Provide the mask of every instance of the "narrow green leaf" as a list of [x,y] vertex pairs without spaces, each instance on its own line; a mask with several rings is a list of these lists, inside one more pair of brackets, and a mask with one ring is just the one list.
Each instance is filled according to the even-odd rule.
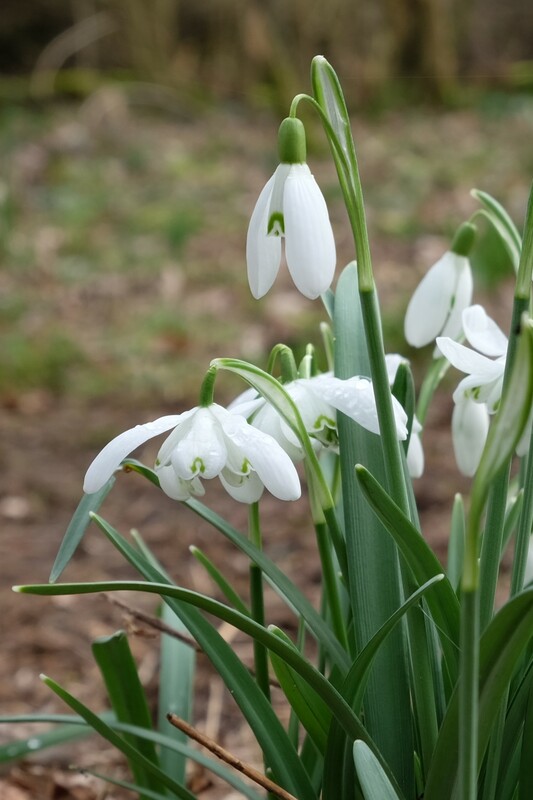
[[147,800],[167,800],[170,795],[147,789],[141,785],[109,776],[99,772],[84,768],[81,772],[85,775],[90,775],[106,783],[126,789],[133,792],[136,792],[138,796],[146,799]]
[[[94,734],[93,730],[87,726],[83,728],[78,725],[73,725],[68,722],[53,729],[18,740],[9,741],[0,745],[0,764],[22,759],[45,749],[72,742]],[[29,716],[20,717],[0,717],[0,724],[12,724],[18,722],[41,722],[40,718]],[[61,718],[60,722],[65,722]]]
[[353,757],[358,777],[364,794],[365,800],[398,800],[398,796],[376,758],[372,752],[364,742],[357,740],[353,746]]
[[190,546],[189,550],[194,557],[204,568],[213,581],[221,591],[229,603],[243,614],[250,614],[250,611],[237,593],[229,583],[221,572],[207,556],[202,550],[195,546]]
[[[148,728],[152,727],[150,714],[144,691],[139,679],[136,666],[124,631],[119,631],[112,635],[99,638],[92,643],[92,651],[105,683],[111,706],[119,721]],[[161,792],[161,786],[151,773],[146,771],[143,765],[137,759],[129,760],[130,769],[139,785]],[[158,765],[159,761],[153,744],[144,740],[128,737],[129,743],[147,759]]]
[[41,676],[44,683],[59,697],[87,722],[93,729],[125,755],[130,763],[135,761],[154,777],[159,783],[172,791],[179,798],[183,800],[196,800],[186,787],[178,784],[168,776],[153,762],[116,732],[97,715],[49,677]]
[[[410,568],[417,583],[422,584],[432,577],[441,573],[442,567],[431,549],[411,522],[400,510],[373,476],[363,466],[359,465],[355,469],[357,480],[369,504],[394,539],[404,558]],[[455,683],[458,667],[459,621],[459,601],[449,581],[445,578],[427,598],[427,603],[439,634],[451,685]]]
[[105,485],[97,492],[93,494],[84,494],[75,512],[64,536],[50,574],[50,583],[57,581],[73,556],[91,520],[90,513],[98,511],[107,495],[115,482],[115,478],[111,477]]
[[463,564],[465,540],[465,513],[463,500],[461,494],[456,494],[452,511],[451,526],[448,547],[447,574],[451,585],[456,592],[460,583],[463,568]]
[[519,778],[519,789],[518,800],[530,800],[531,792],[533,785],[533,760],[532,756],[533,750],[533,684],[530,684],[528,699],[524,717],[522,739]]
[[470,192],[484,207],[484,215],[492,225],[498,234],[509,256],[515,272],[518,270],[521,248],[521,238],[520,234],[509,215],[500,203],[487,193],[480,190],[475,189]]
[[[276,676],[287,699],[302,725],[306,729],[320,753],[324,754],[326,748],[328,731],[332,717],[331,710],[317,693],[275,653],[270,652],[270,657]],[[288,637],[278,628],[270,625],[269,630],[290,646],[294,646]]]
[[[479,668],[478,765],[482,762],[501,702],[506,693],[513,674],[521,660],[525,648],[533,634],[533,590],[526,590],[508,602],[497,614],[483,633],[480,644]],[[459,704],[456,690],[451,699],[440,731],[425,790],[425,800],[459,800],[457,781],[459,752],[457,735]]]
[[[244,783],[235,772],[216,759],[205,755],[194,747],[185,745],[162,733],[118,722],[111,713],[103,713],[98,716],[105,721],[115,730],[142,738],[155,744],[173,751],[192,760],[224,780],[249,800],[262,800],[261,796],[251,787]],[[0,716],[0,724],[54,723],[63,727],[38,736],[45,742],[48,734],[59,733],[63,728],[78,730],[79,738],[96,734],[84,719],[76,715],[46,714],[34,714],[32,715],[12,715]],[[18,743],[14,742],[0,747],[1,761],[8,761],[14,759],[9,754],[9,748]],[[49,744],[44,743],[42,748],[29,748],[33,753],[47,746],[53,746],[55,743],[51,737]],[[173,730],[167,722],[167,728]],[[8,751],[4,758],[4,750]]]
[[[125,557],[148,581],[161,582],[161,592],[154,588],[152,583],[140,583],[135,587],[141,591],[153,591],[161,595],[179,617],[207,655],[239,706],[264,753],[265,759],[272,770],[275,782],[302,800],[316,800],[316,795],[294,748],[272,708],[236,654],[199,610],[188,603],[194,596],[200,600],[201,596],[194,593],[179,594],[187,591],[172,586],[169,578],[126,541],[114,528],[102,519],[94,515],[95,521],[114,545]],[[247,626],[254,623],[233,610],[228,610],[234,622],[245,620]],[[203,597],[200,602],[205,609],[212,601]],[[257,625],[258,630],[271,637],[266,630]],[[228,608],[221,604],[217,604],[222,609]],[[92,592],[89,584],[86,590]],[[354,715],[350,713],[352,724]],[[359,730],[358,720],[355,726]]]
[[[187,721],[191,721],[196,660],[195,650],[182,641],[167,634],[162,634],[160,646],[159,690],[158,701],[158,728],[162,732],[170,727],[169,737],[183,743],[187,740],[183,732],[169,725],[166,714],[173,713]],[[187,762],[186,758],[163,746],[160,750],[159,760],[163,770],[179,783],[185,783]],[[179,632],[189,634],[188,630],[181,620],[167,604],[163,602],[161,612],[162,621]]]
[[332,664],[338,668],[343,675],[348,671],[350,664],[348,655],[332,632],[328,625],[303,594],[275,564],[258,548],[228,523],[219,515],[197,500],[191,499],[184,504],[218,530],[254,563],[258,566],[276,590],[305,621],[309,630],[327,654]]
[[[364,739],[380,758],[379,751],[358,718],[331,683],[296,650],[248,617],[204,595],[163,582],[129,581],[115,581],[51,585],[47,584],[15,587],[18,592],[42,595],[89,594],[105,591],[138,591],[157,594],[164,598],[184,619],[189,629],[212,660],[221,677],[226,680],[245,715],[250,714],[249,724],[259,741],[273,710],[230,647],[216,640],[216,648],[206,639],[205,644],[195,631],[197,617],[185,611],[184,604],[199,608],[234,626],[263,644],[286,661],[324,700],[350,737]],[[288,766],[292,745],[274,715],[277,738],[277,750],[269,749],[266,755],[272,769],[283,756],[283,764]],[[127,558],[141,567],[144,575],[151,581],[156,578],[164,582],[165,576],[156,572],[146,561],[142,567],[142,559],[133,551],[129,551]],[[245,687],[248,691],[244,698],[239,695]],[[121,550],[125,555],[128,550],[122,542]],[[248,703],[252,703],[253,714],[248,707]],[[228,681],[228,671],[233,679]],[[267,739],[266,744],[273,744]]]
[[[375,657],[386,638],[403,617],[407,610],[417,603],[426,592],[443,579],[445,575],[441,574],[432,578],[408,598],[405,602],[376,633],[359,654],[340,689],[341,694],[357,714],[362,705],[370,670]],[[336,719],[333,719],[330,727],[324,765],[323,800],[334,800],[343,790],[346,795],[353,789],[353,782],[349,776],[352,759],[350,741]],[[339,774],[345,774],[345,789],[341,790],[339,784]]]
[[311,73],[311,80],[315,98],[324,112],[338,140],[347,162],[351,160],[353,148],[349,116],[341,87],[337,75],[326,59],[322,56],[317,56],[312,60]]

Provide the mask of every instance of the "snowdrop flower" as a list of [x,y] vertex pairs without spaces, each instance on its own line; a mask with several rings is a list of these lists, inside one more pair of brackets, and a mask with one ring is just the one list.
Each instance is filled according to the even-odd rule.
[[[317,451],[329,447],[334,447],[338,444],[336,412],[340,411],[373,433],[379,433],[379,426],[373,389],[371,381],[363,377],[355,377],[343,380],[327,373],[309,378],[299,378],[284,384],[284,388],[296,404],[306,429]],[[252,393],[246,392],[238,398],[230,407],[233,411],[250,417],[253,426],[273,437],[294,460],[301,460],[304,454],[298,438],[272,405]],[[398,438],[405,439],[407,435],[406,415],[400,404],[393,397],[393,402]]]
[[[496,412],[500,402],[504,375],[508,341],[506,336],[480,305],[473,305],[463,311],[462,321],[466,340],[476,349],[471,349],[446,337],[437,338],[437,347],[453,366],[467,374],[459,383],[453,395],[455,406],[452,419],[452,434],[455,454],[458,467],[465,475],[472,476],[476,471],[487,436],[489,424],[489,415]],[[520,454],[520,446],[527,440],[524,434],[517,450]]]
[[284,500],[296,500],[300,495],[300,483],[295,467],[287,454],[273,438],[249,425],[242,416],[232,413],[219,405],[213,403],[207,406],[200,406],[179,415],[166,416],[126,431],[108,443],[91,464],[85,477],[84,488],[85,493],[94,493],[103,486],[126,457],[141,444],[164,432],[172,431],[159,450],[155,467],[163,491],[173,499],[185,500],[194,494],[204,494],[201,479],[211,479],[218,475],[224,487],[233,498],[242,502],[251,503],[259,499],[265,486],[274,496]]
[[[414,415],[413,419],[410,439],[406,457],[409,475],[413,478],[420,478],[424,470],[424,454],[421,437],[422,427],[418,419]],[[386,354],[385,358],[389,384],[393,386],[398,368],[403,363],[408,363],[407,359],[398,354]]]
[[477,402],[466,394],[455,403],[452,418],[452,438],[456,463],[461,473],[471,478],[475,473],[479,464],[489,429],[489,415],[486,404]]
[[495,413],[500,402],[508,343],[507,338],[498,326],[486,313],[481,305],[474,305],[464,310],[462,320],[465,337],[475,350],[460,344],[448,337],[437,337],[437,347],[453,366],[468,375],[459,382],[453,396],[456,403],[461,401],[466,394],[479,403],[486,403],[489,413]]
[[265,295],[274,283],[281,261],[281,238],[285,237],[285,253],[288,269],[297,288],[306,298],[315,299],[329,288],[333,278],[336,260],[335,243],[325,200],[305,161],[306,157],[305,131],[302,122],[295,118],[287,118],[280,127],[279,140],[280,164],[261,192],[251,217],[247,234],[246,255],[249,285],[253,296],[258,299]]
[[475,228],[467,222],[459,230],[450,249],[431,267],[417,287],[408,305],[404,325],[405,338],[409,344],[415,347],[422,347],[432,342],[439,334],[457,339],[461,332],[461,319],[463,310],[470,305],[472,299],[473,285],[470,263],[467,257],[473,243]]

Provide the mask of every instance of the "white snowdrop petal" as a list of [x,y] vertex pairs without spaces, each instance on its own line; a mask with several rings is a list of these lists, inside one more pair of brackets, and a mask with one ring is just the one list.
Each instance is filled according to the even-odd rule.
[[410,362],[405,358],[398,354],[386,354],[385,357],[386,366],[389,383],[391,385],[393,384],[396,377],[397,370],[401,364],[407,364]]
[[223,469],[219,476],[221,482],[225,489],[231,497],[239,502],[250,504],[258,501],[262,495],[264,487],[262,482],[254,471],[245,476],[236,475],[227,469]]
[[495,362],[483,355],[447,337],[438,337],[436,343],[439,350],[454,367],[462,372],[484,376],[489,380],[494,376],[494,366]]
[[243,454],[248,461],[252,469],[256,471],[263,484],[273,495],[283,500],[294,500],[300,498],[301,488],[297,472],[289,456],[273,438],[245,422],[242,418],[231,415],[224,425],[224,434]]
[[272,437],[283,449],[290,457],[294,461],[299,461],[303,459],[304,453],[299,441],[290,428],[284,422],[279,414],[271,405],[265,403],[252,420],[252,426]]
[[119,466],[123,459],[148,440],[173,428],[179,423],[183,415],[168,415],[151,422],[139,425],[120,434],[107,444],[90,465],[85,476],[83,490],[89,494],[99,491]]
[[489,415],[485,405],[466,398],[455,405],[452,417],[452,435],[455,457],[459,470],[465,475],[470,477],[474,475],[478,467],[489,429]]
[[474,305],[464,309],[462,320],[464,333],[470,344],[477,350],[487,356],[494,357],[499,357],[505,355],[507,351],[508,339],[498,326],[487,314],[481,305]]
[[453,339],[457,339],[460,335],[463,329],[463,312],[470,304],[472,300],[473,288],[473,281],[471,268],[468,258],[456,254],[452,254],[455,258],[456,282],[455,290],[447,320],[441,332],[441,336],[447,336]]
[[407,342],[414,347],[421,347],[433,341],[441,332],[449,315],[456,286],[455,257],[451,252],[447,252],[432,266],[418,285],[413,294],[408,305],[404,322],[404,332]]
[[156,469],[161,488],[167,496],[174,500],[183,501],[189,499],[192,493],[190,481],[185,481],[177,476],[172,466],[164,466]]
[[285,225],[285,249],[287,265],[295,285],[302,294],[311,299],[315,299],[328,289],[333,279],[336,261],[336,251],[333,233],[325,200],[319,187],[306,164],[293,165],[285,183],[283,205]]
[[172,465],[179,477],[189,480],[198,475],[203,478],[210,479],[218,475],[226,462],[227,453],[219,423],[209,408],[198,408],[187,433],[177,444],[170,456]]
[[281,242],[279,237],[267,235],[269,211],[274,179],[273,175],[260,194],[250,220],[247,235],[246,250],[247,272],[251,292],[256,300],[266,294],[273,284],[279,269],[281,258]]
[[424,455],[422,443],[420,436],[414,430],[414,423],[413,426],[413,431],[410,438],[407,454],[407,464],[409,475],[413,478],[419,478],[422,476],[424,469]]

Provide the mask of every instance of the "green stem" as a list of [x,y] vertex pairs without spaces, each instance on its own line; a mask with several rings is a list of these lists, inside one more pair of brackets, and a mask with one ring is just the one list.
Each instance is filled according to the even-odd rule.
[[[263,582],[262,570],[253,562],[250,566],[250,582],[251,616],[259,625],[265,626]],[[254,655],[254,665],[257,684],[267,699],[270,700],[270,691],[268,661],[268,652],[263,644],[254,639],[253,645]],[[259,502],[254,502],[249,509],[249,532],[250,540],[258,549],[262,550],[262,541],[259,512]]]
[[386,365],[379,309],[375,289],[360,292],[363,320],[365,331],[380,430],[380,435],[384,459],[385,471],[390,495],[399,507],[409,516],[409,509],[408,494],[406,489],[400,444],[398,438]]
[[533,268],[533,184],[529,197],[524,227],[523,239],[517,277],[515,292],[515,297],[527,300],[528,302],[531,294],[531,287]]
[[515,550],[513,562],[510,595],[511,597],[521,591],[523,587],[527,555],[530,542],[533,522],[533,426],[532,428],[530,445],[523,477],[523,501],[519,519],[515,542]]
[[487,509],[485,528],[482,541],[480,563],[480,630],[483,631],[493,617],[495,597],[498,579],[501,555],[508,487],[509,465],[505,466],[494,482],[491,488]]
[[330,542],[327,535],[327,525],[324,523],[315,523],[316,539],[321,563],[323,583],[325,596],[333,630],[343,647],[348,651],[348,641],[343,614],[339,591],[339,582],[336,573],[331,546]]
[[459,688],[459,800],[476,800],[476,793],[478,766],[477,761],[478,739],[479,645],[479,594],[477,588],[462,592],[461,605],[461,654]]
[[445,357],[434,358],[425,376],[420,389],[416,411],[416,416],[422,426],[424,424],[429,406],[434,393],[450,366],[450,364]]
[[213,403],[214,393],[214,388],[217,371],[217,368],[211,366],[208,370],[201,385],[199,405],[202,407],[208,407]]

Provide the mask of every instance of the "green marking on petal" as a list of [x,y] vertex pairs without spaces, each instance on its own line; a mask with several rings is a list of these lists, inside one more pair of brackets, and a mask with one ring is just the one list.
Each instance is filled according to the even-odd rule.
[[196,457],[192,463],[190,469],[193,475],[199,473],[203,474],[205,471],[205,465],[201,457]]
[[247,458],[244,458],[241,468],[241,472],[243,475],[247,475],[249,473],[250,469],[250,463]]
[[269,218],[267,231],[268,235],[281,236],[285,235],[284,224],[284,215],[280,212],[273,212]]
[[330,418],[325,415],[320,415],[316,420],[313,427],[316,430],[320,430],[324,427],[332,428],[336,428],[336,424],[334,420]]

